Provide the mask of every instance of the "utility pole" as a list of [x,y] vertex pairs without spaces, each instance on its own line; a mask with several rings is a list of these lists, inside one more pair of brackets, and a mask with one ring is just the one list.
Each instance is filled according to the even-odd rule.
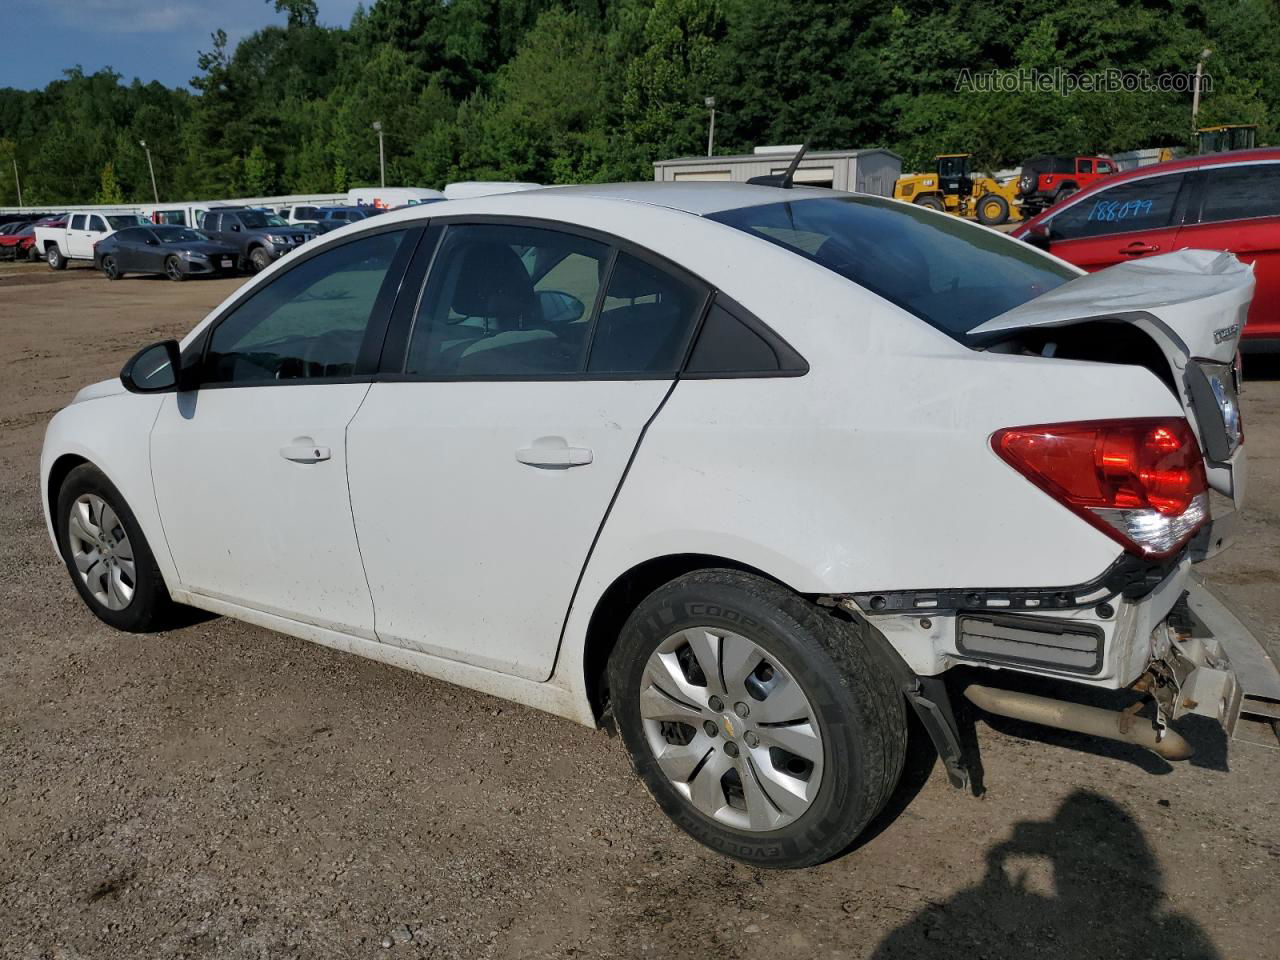
[[140,140],[139,143],[146,153],[153,190],[153,196],[155,204],[159,204],[158,192],[151,153],[145,140]]
[[383,133],[383,125],[381,121],[375,121],[372,125],[373,130],[377,133],[378,137],[379,152],[380,182],[381,187],[385,189],[385,159]]
[[11,157],[13,165],[17,195],[17,203],[20,208],[23,205],[18,166],[16,160],[16,154]]
[[715,114],[716,100],[714,96],[707,96],[704,100],[705,105],[710,111],[709,129],[707,155],[709,157],[713,156],[715,129]]
[[1211,50],[1206,48],[1202,51],[1196,67],[1194,92],[1193,93],[1192,116],[1192,126],[1194,131],[1196,128],[1196,120],[1200,105],[1201,85],[1204,63],[1211,54]]

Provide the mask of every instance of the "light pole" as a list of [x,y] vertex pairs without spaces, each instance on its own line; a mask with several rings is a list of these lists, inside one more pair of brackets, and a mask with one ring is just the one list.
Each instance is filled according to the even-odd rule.
[[16,160],[16,153],[11,157],[13,165],[17,195],[17,203],[19,207],[23,206],[18,166]]
[[715,116],[716,98],[713,96],[707,96],[704,100],[705,106],[709,109],[710,113],[707,155],[710,158],[713,154],[715,129]]
[[381,121],[375,121],[372,125],[373,130],[377,133],[378,137],[379,153],[380,179],[380,186],[385,189],[385,160],[383,134],[383,125]]
[[1192,124],[1193,130],[1196,129],[1196,120],[1200,105],[1201,85],[1204,64],[1212,52],[1210,49],[1206,48],[1202,51],[1196,67],[1195,82],[1193,94],[1192,115]]
[[155,204],[159,204],[158,191],[154,172],[154,168],[150,151],[145,140],[140,140],[139,143],[146,153],[153,190],[153,196]]

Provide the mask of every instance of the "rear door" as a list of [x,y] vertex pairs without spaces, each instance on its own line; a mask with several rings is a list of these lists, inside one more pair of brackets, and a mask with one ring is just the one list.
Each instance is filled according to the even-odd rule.
[[1254,264],[1256,287],[1244,333],[1245,338],[1280,338],[1280,163],[1271,161],[1203,167],[1199,175],[1202,179],[1200,195],[1177,240],[1180,247],[1232,251],[1242,262]]
[[1178,172],[1125,181],[1074,200],[1048,221],[1050,252],[1088,271],[1100,270],[1112,264],[1173,251],[1187,202],[1186,173]]
[[535,680],[550,677],[564,619],[589,551],[643,430],[670,390],[708,293],[700,283],[640,253],[559,225],[453,224],[432,231],[440,237],[417,312],[399,319],[401,348],[388,350],[387,372],[373,386],[347,432],[352,507],[382,642]]

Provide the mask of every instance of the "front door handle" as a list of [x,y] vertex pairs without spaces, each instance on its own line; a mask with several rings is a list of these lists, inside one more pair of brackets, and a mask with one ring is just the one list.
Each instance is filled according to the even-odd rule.
[[1141,241],[1135,241],[1122,248],[1118,252],[1124,255],[1133,256],[1156,252],[1160,250],[1159,244],[1152,244]]
[[541,468],[560,469],[591,464],[594,456],[589,448],[571,447],[564,438],[556,436],[537,438],[530,447],[516,450],[516,458],[519,463]]
[[287,460],[300,463],[309,464],[328,460],[332,457],[330,447],[316,445],[307,437],[296,438],[292,443],[280,448],[280,455]]

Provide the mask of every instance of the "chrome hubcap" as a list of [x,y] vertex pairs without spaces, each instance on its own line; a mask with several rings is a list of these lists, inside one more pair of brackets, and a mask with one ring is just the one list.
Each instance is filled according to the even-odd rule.
[[641,683],[640,711],[646,739],[659,766],[677,791],[705,815],[737,830],[774,831],[794,821],[808,809],[819,790],[823,767],[823,748],[816,716],[799,683],[764,649],[743,636],[716,628],[695,626],[665,639],[648,659]]
[[70,512],[67,534],[73,563],[82,580],[94,598],[110,610],[122,610],[132,601],[136,585],[136,576],[134,555],[130,541],[116,513],[102,498],[94,494],[83,494],[73,504]]

